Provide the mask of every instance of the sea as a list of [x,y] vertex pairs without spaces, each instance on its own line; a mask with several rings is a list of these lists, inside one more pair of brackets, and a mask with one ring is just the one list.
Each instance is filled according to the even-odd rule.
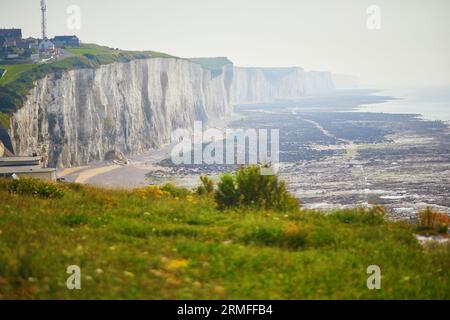
[[354,111],[373,112],[378,112],[398,114],[418,114],[425,120],[439,120],[450,124],[450,87],[446,88],[425,88],[403,89],[383,89],[377,92],[373,93],[373,95],[380,95],[392,97],[395,99],[384,102],[372,104],[362,105]]

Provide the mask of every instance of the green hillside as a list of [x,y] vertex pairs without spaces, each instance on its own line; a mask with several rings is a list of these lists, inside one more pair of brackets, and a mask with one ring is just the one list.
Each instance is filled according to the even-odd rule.
[[[73,184],[66,184],[22,187],[0,180],[0,299],[91,299],[95,298],[142,299],[429,299],[450,299],[450,246],[421,247],[413,236],[414,226],[384,221],[381,208],[341,210],[324,214],[307,210],[280,212],[269,210],[235,209],[218,210],[213,197],[154,187],[126,191],[103,189]],[[82,290],[67,290],[66,285],[68,265],[80,265],[82,277]],[[381,290],[369,290],[366,286],[367,274],[366,270],[369,265],[378,265],[382,271]]]
[[222,73],[222,69],[224,66],[232,64],[232,63],[228,58],[224,57],[200,57],[198,58],[190,58],[189,60],[195,63],[199,64],[205,69],[206,69],[210,70],[213,77],[220,75]]
[[[0,69],[6,69],[7,73],[0,79],[0,113],[7,115],[15,111],[21,107],[28,93],[34,87],[34,82],[42,78],[48,74],[62,72],[68,70],[86,68],[95,68],[101,65],[117,62],[128,62],[137,59],[160,58],[176,58],[176,57],[163,53],[152,51],[128,51],[110,48],[93,44],[84,44],[77,48],[69,48],[66,50],[74,55],[61,60],[44,64],[28,64],[6,65],[0,65]],[[5,122],[3,120],[0,125]]]
[[228,58],[224,57],[201,57],[199,58],[190,58],[189,60],[199,64],[204,68],[212,70],[220,69],[224,66],[232,63]]
[[18,79],[18,78],[22,73],[27,71],[36,66],[32,64],[17,64],[15,65],[0,65],[0,69],[4,69],[7,71],[5,75],[1,78],[0,79],[0,85],[5,85]]

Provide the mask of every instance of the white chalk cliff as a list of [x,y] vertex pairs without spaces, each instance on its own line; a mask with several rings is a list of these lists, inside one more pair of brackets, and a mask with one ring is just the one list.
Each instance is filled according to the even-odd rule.
[[305,72],[301,67],[279,68],[255,68],[235,67],[232,88],[232,104],[238,104],[268,102],[283,99],[293,99],[312,94],[319,94],[328,91],[334,87],[332,82],[331,73],[313,71]]
[[213,118],[220,118],[232,112],[232,105],[240,103],[265,102],[283,98],[295,98],[332,89],[333,85],[329,73],[305,72],[300,68],[272,69],[236,68],[231,64],[225,65],[219,75],[188,60],[173,58],[153,58],[106,65],[93,69],[80,69],[49,75],[37,82],[29,94],[22,108],[12,115],[9,133],[15,154],[24,155],[36,152],[44,156],[49,166],[65,167],[84,164],[103,159],[106,153],[113,150],[129,154],[139,154],[169,142],[171,132],[177,128],[190,128],[195,120],[207,121]]

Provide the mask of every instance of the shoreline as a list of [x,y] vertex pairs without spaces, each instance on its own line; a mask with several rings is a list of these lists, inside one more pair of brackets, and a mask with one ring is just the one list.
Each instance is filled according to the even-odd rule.
[[[129,164],[115,164],[111,161],[101,161],[90,163],[85,165],[67,168],[61,168],[57,169],[58,178],[63,178],[69,182],[93,184],[113,188],[134,188],[144,186],[150,184],[146,176],[146,173],[157,170],[164,170],[164,168],[158,165],[159,162],[170,157],[171,150],[176,143],[168,143],[158,148],[150,150],[143,154],[127,156]],[[208,128],[213,128],[224,129],[235,120],[243,118],[235,112],[224,118],[211,120],[207,125]],[[118,173],[119,178],[110,177],[113,173]],[[118,171],[130,171],[134,172],[123,173]],[[94,179],[93,182],[88,180]]]
[[[341,107],[331,108],[324,100],[325,108],[317,108],[313,111],[308,107],[277,107],[278,102],[261,109],[261,105],[236,110],[232,117],[210,123],[208,127],[260,128],[274,126],[289,135],[281,138],[280,158],[282,169],[279,176],[287,182],[289,190],[307,207],[317,209],[330,209],[375,203],[387,206],[393,219],[414,219],[418,210],[426,205],[433,205],[450,213],[450,204],[445,198],[448,193],[445,188],[446,182],[450,183],[450,165],[443,160],[446,156],[450,161],[450,145],[445,139],[445,134],[450,135],[448,123],[427,120],[415,114],[404,114],[373,112],[362,112],[355,110],[360,104],[346,106],[346,111]],[[232,167],[213,165],[174,166],[161,161],[170,157],[171,144],[142,155],[131,156],[129,165],[111,167],[112,162],[92,164],[83,169],[71,168],[65,176],[67,181],[76,181],[80,175],[82,182],[112,188],[132,188],[169,182],[186,187],[193,187],[199,183],[199,175],[207,175],[215,179],[223,172],[233,170]],[[367,96],[360,96],[360,100],[367,101]],[[331,103],[335,102],[335,97],[330,97]],[[323,100],[322,96],[313,98]],[[291,152],[298,149],[296,155]],[[439,177],[437,182],[434,176]]]

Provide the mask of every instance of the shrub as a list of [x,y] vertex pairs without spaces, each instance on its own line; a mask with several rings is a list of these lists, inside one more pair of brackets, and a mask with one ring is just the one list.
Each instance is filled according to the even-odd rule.
[[385,222],[385,208],[382,206],[375,206],[371,208],[362,208],[362,207],[354,209],[345,209],[334,211],[331,216],[339,221],[339,222],[352,224],[357,223],[372,225],[377,225],[381,224]]
[[193,193],[189,190],[185,188],[176,186],[172,183],[167,183],[162,186],[159,188],[163,191],[168,193],[173,197],[177,197],[182,198],[187,197],[187,196],[192,194]]
[[218,189],[215,193],[215,200],[218,205],[220,209],[235,207],[239,205],[239,196],[238,192],[236,188],[235,181],[234,177],[230,174],[226,174],[222,175],[221,180],[218,185]]
[[299,206],[298,201],[293,196],[289,194],[283,181],[280,181],[276,175],[261,175],[260,170],[260,166],[253,165],[246,167],[241,167],[235,175],[226,174],[222,176],[215,195],[215,200],[220,208],[243,207],[268,210],[273,209],[281,211],[286,211],[297,210]]
[[420,229],[428,231],[434,231],[438,233],[447,233],[449,226],[450,222],[450,218],[447,213],[438,211],[434,211],[431,207],[427,207],[426,209],[419,212]]
[[39,197],[44,198],[62,198],[64,195],[64,191],[54,183],[45,182],[40,180],[34,179],[25,179],[21,179],[8,181],[8,189],[11,193],[15,193],[25,195],[30,195]]
[[201,182],[201,185],[197,188],[196,193],[199,195],[210,195],[214,193],[214,183],[209,177],[205,176],[201,176],[200,178]]
[[135,189],[135,191],[142,199],[153,198],[158,198],[166,196],[170,196],[170,194],[166,191],[161,190],[160,186],[150,185],[149,186],[141,188]]

